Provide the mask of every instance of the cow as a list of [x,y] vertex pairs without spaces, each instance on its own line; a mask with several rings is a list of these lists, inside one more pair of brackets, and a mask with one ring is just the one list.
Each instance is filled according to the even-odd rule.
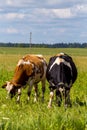
[[52,102],[54,95],[54,90],[56,93],[56,101],[59,107],[61,104],[62,100],[64,101],[64,105],[65,107],[70,106],[72,105],[70,99],[70,90],[73,84],[77,78],[77,69],[75,64],[72,58],[68,55],[64,53],[60,53],[56,55],[51,57],[49,61],[46,73],[46,77],[49,84],[50,93],[50,97],[48,105],[48,108],[51,108],[52,104]]
[[12,98],[17,94],[18,94],[17,97],[17,102],[20,102],[21,89],[24,88],[26,87],[24,86],[29,86],[28,89],[28,93],[27,91],[28,97],[28,102],[30,98],[31,91],[34,85],[35,94],[35,98],[34,99],[35,103],[37,101],[38,93],[38,84],[41,80],[42,86],[42,100],[44,100],[45,87],[46,75],[47,64],[46,61],[42,55],[26,54],[28,55],[26,55],[19,60],[16,66],[15,71],[13,77],[11,81],[7,81],[6,83],[2,85],[2,88],[6,88],[7,92],[9,97]]

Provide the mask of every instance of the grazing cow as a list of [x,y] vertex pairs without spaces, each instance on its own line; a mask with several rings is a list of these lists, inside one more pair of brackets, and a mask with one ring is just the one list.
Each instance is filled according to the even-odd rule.
[[54,90],[56,90],[56,100],[58,104],[59,107],[61,104],[62,98],[64,97],[65,106],[70,105],[71,107],[70,96],[70,90],[77,77],[77,70],[75,65],[71,57],[66,54],[62,53],[60,53],[50,58],[49,63],[47,68],[46,77],[49,83],[50,93],[50,99],[48,104],[48,108],[50,108],[52,105],[52,101],[54,94]]
[[17,65],[15,71],[14,75],[11,81],[7,81],[2,87],[2,88],[6,88],[7,92],[8,90],[8,96],[9,94],[11,98],[15,96],[16,94],[17,93],[18,93],[17,102],[19,102],[20,101],[21,89],[25,87],[27,85],[29,85],[28,92],[28,100],[29,100],[32,88],[34,85],[35,92],[35,96],[34,101],[37,101],[38,84],[41,80],[42,86],[42,99],[44,99],[45,86],[46,76],[47,63],[46,62],[42,55],[26,55],[26,56],[19,60]]

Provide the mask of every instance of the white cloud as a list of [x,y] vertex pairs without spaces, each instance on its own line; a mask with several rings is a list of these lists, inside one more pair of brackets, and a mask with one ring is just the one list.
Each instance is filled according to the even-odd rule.
[[15,18],[19,19],[23,19],[25,15],[22,13],[9,13],[6,15],[7,19],[17,19]]
[[11,0],[7,0],[6,3],[8,5],[13,5],[13,1]]
[[75,16],[79,17],[80,16],[84,17],[82,16],[87,15],[87,4],[83,5],[85,4],[78,4],[76,5],[71,8],[71,10],[74,15]]
[[0,12],[4,11],[2,10],[4,9],[0,8]]
[[7,7],[29,7],[29,4],[33,4],[34,1],[34,3],[38,1],[34,0],[1,0],[0,2],[0,6]]
[[84,13],[87,13],[87,4],[83,5],[84,4],[80,5],[77,5],[78,12],[79,11],[80,11]]
[[87,36],[87,32],[81,32],[80,36],[83,38],[86,38]]
[[49,19],[50,18],[70,18],[74,16],[71,10],[69,9],[71,8],[59,9],[48,9],[42,8],[44,9],[37,9],[33,12],[36,14],[39,16],[40,16],[44,18],[45,17]]
[[63,9],[53,9],[52,11],[53,15],[57,18],[69,18],[73,17],[73,15],[70,9],[71,8],[67,8]]
[[0,14],[0,18],[2,21],[4,17],[4,20],[13,20],[22,19],[26,16],[22,13],[6,13],[4,14]]
[[14,28],[10,27],[11,28],[7,28],[6,31],[6,32],[11,34],[14,33],[18,33],[18,30]]
[[6,28],[4,28],[0,30],[1,33],[13,34],[17,34],[19,32],[16,28],[10,27]]
[[47,2],[49,5],[60,4],[61,2],[61,0],[47,0]]

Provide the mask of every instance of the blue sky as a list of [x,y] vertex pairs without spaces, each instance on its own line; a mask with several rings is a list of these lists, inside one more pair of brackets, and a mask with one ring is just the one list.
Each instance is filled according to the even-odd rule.
[[32,33],[32,43],[45,43],[72,42],[81,42],[79,43],[87,42],[87,0],[43,0],[45,1],[39,0],[1,0],[0,3],[0,42],[26,42],[24,43],[29,42],[30,34],[31,31]]

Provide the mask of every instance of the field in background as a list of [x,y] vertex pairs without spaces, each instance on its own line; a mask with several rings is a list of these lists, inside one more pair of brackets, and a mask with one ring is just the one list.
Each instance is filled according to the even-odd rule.
[[68,54],[73,57],[74,62],[75,61],[78,71],[78,76],[77,80],[73,86],[71,90],[71,92],[72,108],[69,108],[65,111],[63,104],[61,105],[63,106],[59,107],[55,104],[55,100],[54,98],[53,108],[49,109],[47,109],[47,105],[49,98],[49,92],[48,83],[46,83],[46,87],[47,87],[45,95],[45,101],[43,104],[40,99],[41,97],[41,84],[39,84],[40,92],[39,102],[35,104],[33,102],[33,98],[34,94],[32,90],[31,101],[27,104],[26,100],[27,98],[27,89],[23,90],[23,92],[21,96],[21,101],[20,105],[15,103],[15,98],[11,100],[6,100],[6,91],[0,87],[0,126],[0,130],[46,130],[87,130],[87,49],[69,48],[54,48],[56,49],[50,48],[0,48],[0,86],[6,81],[11,79],[13,75],[15,67],[19,59],[23,56],[27,54],[43,54],[47,61],[48,63],[49,58],[54,55],[60,52],[64,52]]

